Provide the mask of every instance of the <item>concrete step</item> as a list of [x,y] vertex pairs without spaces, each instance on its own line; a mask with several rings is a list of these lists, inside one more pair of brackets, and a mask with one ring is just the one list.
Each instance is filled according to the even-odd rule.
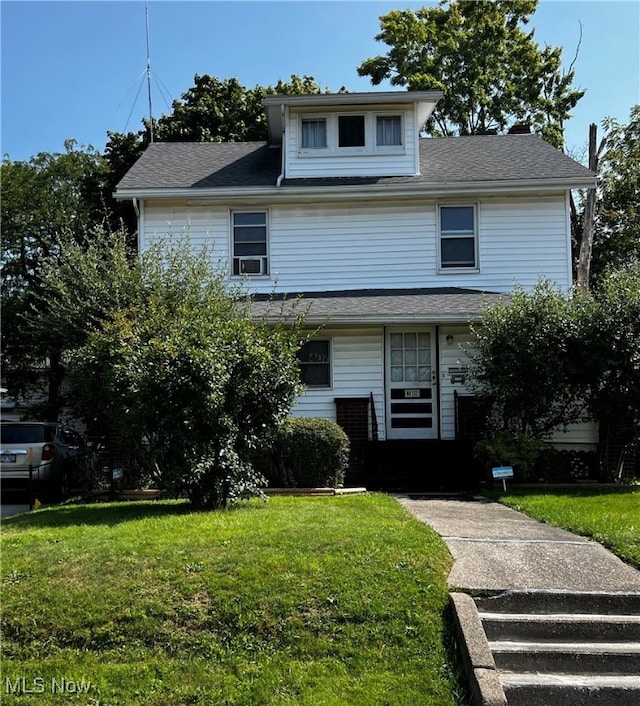
[[609,642],[595,643],[565,642],[529,642],[496,641],[488,643],[498,670],[523,673],[535,673],[621,675],[636,676],[640,675],[640,643]]
[[640,641],[640,615],[624,615],[577,613],[542,614],[530,613],[504,613],[479,611],[479,616],[489,641],[552,641],[603,642],[629,642]]
[[500,677],[509,706],[554,706],[558,704],[565,706],[635,706],[640,703],[640,676],[572,676],[560,674],[522,674],[500,673]]
[[640,706],[640,593],[565,593],[550,591],[524,591],[476,598],[463,594],[452,594],[454,617],[461,640],[463,660],[469,678],[474,704],[500,706]]
[[555,614],[564,613],[585,613],[627,615],[640,615],[640,592],[619,592],[615,593],[587,592],[539,591],[510,591],[495,596],[481,597],[474,598],[479,611],[490,612]]

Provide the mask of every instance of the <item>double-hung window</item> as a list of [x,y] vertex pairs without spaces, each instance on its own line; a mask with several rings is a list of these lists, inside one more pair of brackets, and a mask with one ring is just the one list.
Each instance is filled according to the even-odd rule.
[[307,387],[318,388],[326,388],[331,387],[330,339],[314,339],[303,344],[298,353],[299,364],[301,380]]
[[444,269],[449,268],[477,268],[477,210],[475,205],[453,205],[439,207],[440,261],[440,267]]
[[232,227],[232,245],[233,275],[247,275],[251,276],[268,274],[267,229],[267,211],[233,211],[231,215]]
[[376,117],[376,145],[380,147],[402,146],[401,118],[399,115],[393,116],[380,115]]
[[301,122],[301,147],[304,149],[322,149],[327,148],[327,127],[326,118],[303,118]]

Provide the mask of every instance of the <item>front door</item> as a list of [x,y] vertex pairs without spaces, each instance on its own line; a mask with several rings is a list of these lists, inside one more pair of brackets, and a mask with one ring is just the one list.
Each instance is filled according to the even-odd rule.
[[434,345],[436,337],[434,329],[429,327],[396,327],[387,329],[385,350],[386,366],[386,435],[388,439],[428,439],[437,437],[437,410],[435,388],[436,378]]

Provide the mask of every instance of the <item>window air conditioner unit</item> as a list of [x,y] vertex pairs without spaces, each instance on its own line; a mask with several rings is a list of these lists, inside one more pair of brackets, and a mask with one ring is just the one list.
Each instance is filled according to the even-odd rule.
[[255,275],[259,275],[266,274],[266,258],[245,258],[239,258],[239,268],[240,274]]

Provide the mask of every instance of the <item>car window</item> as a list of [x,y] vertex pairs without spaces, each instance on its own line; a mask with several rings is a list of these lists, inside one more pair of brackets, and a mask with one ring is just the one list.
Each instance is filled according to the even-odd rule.
[[2,425],[0,428],[0,442],[4,444],[37,443],[43,443],[50,440],[45,438],[45,427],[42,425]]

